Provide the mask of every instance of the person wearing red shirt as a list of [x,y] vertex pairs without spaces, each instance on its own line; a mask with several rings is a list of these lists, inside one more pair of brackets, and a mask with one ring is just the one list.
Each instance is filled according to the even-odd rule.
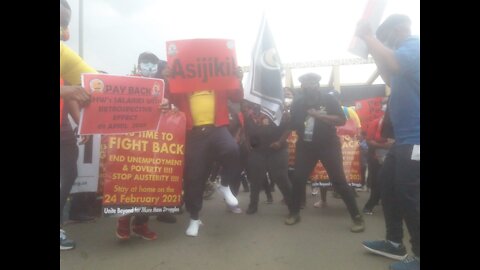
[[[223,196],[228,206],[232,212],[238,213],[242,211],[238,206],[238,200],[232,193],[230,186],[240,175],[239,147],[235,139],[229,131],[229,116],[228,101],[238,103],[243,99],[243,89],[215,91],[207,90],[195,91],[191,93],[170,94],[168,98],[171,103],[186,115],[186,125],[187,132],[186,136],[185,159],[184,188],[184,197],[186,209],[190,214],[190,223],[186,231],[186,236],[197,236],[199,227],[202,223],[199,217],[203,202],[203,194],[211,166],[215,161],[219,162],[223,170],[221,184],[218,190]],[[244,74],[239,67],[236,75],[241,80]],[[164,75],[168,78],[168,68]]]

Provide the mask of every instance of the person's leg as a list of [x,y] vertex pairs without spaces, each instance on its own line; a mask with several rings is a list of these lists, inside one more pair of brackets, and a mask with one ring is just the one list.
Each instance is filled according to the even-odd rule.
[[328,187],[320,187],[320,190],[321,200],[324,205],[328,204],[327,203],[327,195]]
[[339,144],[332,144],[328,146],[325,146],[321,153],[321,161],[327,173],[330,180],[335,189],[341,197],[347,207],[351,217],[353,219],[360,215],[356,202],[352,188],[348,184],[345,175],[343,167],[343,161],[341,149],[341,145]]
[[64,223],[63,222],[63,212],[65,204],[70,193],[72,187],[77,177],[78,173],[77,169],[78,147],[75,142],[64,143],[60,142],[60,224]]
[[403,222],[401,212],[399,206],[400,202],[395,191],[395,178],[397,167],[396,169],[397,160],[395,147],[392,147],[387,155],[379,174],[381,183],[381,199],[386,227],[386,239],[396,243],[402,243],[403,235]]
[[220,167],[218,163],[217,162],[213,162],[209,167],[208,171],[209,171],[208,175],[209,175],[205,185],[203,196],[204,199],[211,199],[212,196],[215,192],[217,187],[216,180],[219,173]]
[[367,186],[367,167],[369,172],[370,174],[370,169],[368,161],[368,153],[369,149],[367,150],[362,149],[362,147],[360,147],[360,174],[361,180],[360,180],[362,188],[366,186]]
[[267,169],[273,183],[277,185],[282,194],[290,213],[292,212],[291,203],[292,188],[290,182],[288,178],[288,153],[286,148],[281,150],[270,153],[267,158]]
[[295,165],[294,170],[292,190],[292,209],[291,207],[292,215],[284,222],[288,225],[293,225],[299,221],[299,214],[302,201],[302,196],[305,191],[305,187],[306,181],[310,175],[318,159],[318,153],[316,148],[312,148],[312,145],[299,141],[296,145]]
[[63,222],[63,211],[68,197],[70,193],[72,187],[77,177],[77,169],[78,147],[75,140],[68,141],[66,142],[61,140],[60,143],[60,250],[67,250],[75,248],[75,242],[67,238],[65,231],[61,229]]
[[395,186],[395,191],[399,200],[399,205],[409,233],[411,237],[412,251],[416,257],[420,258],[420,161],[411,160],[413,145],[401,145],[396,147],[396,157]]
[[214,153],[216,162],[217,160],[222,167],[222,176],[220,189],[229,207],[238,207],[238,201],[232,193],[232,187],[239,186],[241,170],[238,145],[233,137],[226,127],[217,127],[209,138],[210,151]]
[[269,178],[265,172],[263,183],[263,188],[265,192],[267,199],[266,203],[271,203],[273,202],[273,198],[271,193],[272,191],[272,186],[270,185]]
[[302,196],[300,197],[301,201],[300,208],[303,209],[305,208],[306,204],[306,195],[307,191],[306,190],[308,180],[309,182],[309,178],[310,174],[305,180],[302,188],[302,193],[300,195]]
[[293,185],[293,181],[294,169],[293,167],[289,167],[288,170],[288,177],[291,185]]
[[403,222],[400,204],[401,204],[396,191],[395,178],[397,169],[397,151],[394,145],[388,153],[379,174],[381,185],[381,199],[386,227],[386,240],[364,241],[363,246],[371,252],[390,258],[400,260],[407,258],[407,252],[405,247],[403,244]]
[[71,194],[71,199],[69,215],[70,220],[78,221],[82,222],[94,220],[96,218],[90,215],[90,209],[94,206],[96,198],[95,199],[96,193],[94,192],[82,192],[78,193]]
[[243,189],[244,192],[249,192],[250,190],[249,184],[247,180],[246,173],[243,169],[241,175],[241,182]]
[[133,226],[132,231],[139,236],[146,240],[153,240],[157,238],[157,234],[148,228],[148,224],[149,216],[145,214],[135,214],[132,223]]
[[248,192],[250,191],[250,187],[248,179],[247,171],[248,153],[249,155],[248,151],[245,140],[244,143],[243,141],[239,146],[240,158],[240,162],[241,170],[240,168],[241,174],[241,180],[244,191],[244,192]]
[[258,207],[259,195],[261,188],[262,184],[264,184],[266,172],[265,157],[263,154],[258,152],[259,151],[252,150],[248,157],[247,170],[250,182],[250,202],[247,210],[247,214],[252,214],[257,212]]
[[121,240],[126,240],[130,238],[130,231],[131,233],[130,227],[131,219],[131,215],[128,215],[120,217],[117,219],[116,236]]
[[269,183],[270,192],[275,192],[275,185],[276,183],[272,180],[270,175],[268,175],[267,180],[268,185]]
[[368,165],[369,171],[367,180],[370,186],[371,191],[370,194],[369,200],[367,202],[364,207],[364,213],[371,213],[373,209],[378,203],[380,199],[379,178],[379,172],[381,167],[380,164],[377,159],[370,159]]
[[186,210],[190,213],[191,220],[199,220],[199,213],[202,207],[203,201],[203,190],[209,174],[210,173],[211,163],[209,156],[208,141],[208,134],[203,133],[201,130],[194,130],[187,133],[185,153],[184,188],[184,198]]

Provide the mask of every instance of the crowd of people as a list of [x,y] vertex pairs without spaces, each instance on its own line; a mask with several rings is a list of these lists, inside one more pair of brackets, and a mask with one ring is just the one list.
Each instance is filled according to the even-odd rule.
[[[237,197],[241,182],[250,193],[250,200],[245,214],[254,215],[259,209],[259,195],[262,189],[268,194],[275,184],[281,192],[288,214],[285,225],[294,225],[301,221],[300,213],[305,204],[306,183],[317,162],[321,162],[336,193],[341,197],[352,220],[350,231],[358,234],[366,229],[363,214],[371,215],[375,206],[381,201],[384,213],[386,228],[386,240],[364,241],[363,246],[369,251],[400,261],[390,265],[391,269],[419,269],[420,261],[420,157],[420,109],[419,38],[410,35],[410,19],[403,15],[392,15],[385,20],[374,34],[367,22],[360,21],[355,34],[365,41],[383,79],[391,88],[391,96],[383,101],[385,115],[373,121],[363,136],[368,147],[367,159],[368,169],[367,182],[371,189],[371,197],[361,211],[357,205],[354,189],[350,187],[344,171],[341,145],[337,133],[337,128],[345,124],[348,116],[342,107],[338,98],[320,91],[320,75],[313,73],[307,73],[300,77],[301,87],[295,91],[285,88],[284,114],[279,126],[261,111],[261,106],[245,100],[243,88],[222,91],[200,90],[187,93],[171,93],[168,88],[170,71],[165,62],[152,53],[146,52],[139,55],[137,73],[132,75],[162,79],[166,82],[165,101],[159,109],[181,111],[186,117],[185,163],[183,185],[183,201],[190,218],[185,234],[192,237],[198,236],[202,222],[200,218],[206,191],[210,186],[212,176],[219,175],[218,191],[225,201],[228,210],[237,214],[242,213]],[[60,250],[66,250],[75,248],[75,242],[67,237],[62,227],[65,204],[77,175],[78,146],[77,139],[68,119],[68,114],[78,123],[80,109],[89,103],[90,94],[80,86],[81,74],[97,72],[64,43],[69,37],[70,7],[66,0],[60,0],[60,85],[61,108],[60,157]],[[130,237],[131,231],[147,240],[154,240],[158,235],[148,228],[149,216],[142,213],[118,217],[116,236],[123,241]],[[413,256],[409,256],[403,243],[403,220],[406,224],[411,237]],[[175,223],[176,217],[169,213],[157,215],[159,221]],[[287,140],[292,133],[296,133],[295,152],[290,154]],[[236,74],[241,86],[243,72],[239,67]],[[90,138],[82,136],[81,144]],[[294,154],[294,163],[288,161]],[[78,218],[85,221],[90,217]]]

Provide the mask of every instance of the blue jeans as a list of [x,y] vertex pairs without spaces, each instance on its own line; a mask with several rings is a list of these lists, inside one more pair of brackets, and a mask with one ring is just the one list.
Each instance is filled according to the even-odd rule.
[[420,257],[420,161],[411,160],[413,145],[394,145],[388,153],[383,166],[380,172],[380,178],[382,190],[381,197],[386,225],[386,239],[398,243],[402,243],[403,235],[403,221],[404,219],[411,238],[412,250],[415,256]]

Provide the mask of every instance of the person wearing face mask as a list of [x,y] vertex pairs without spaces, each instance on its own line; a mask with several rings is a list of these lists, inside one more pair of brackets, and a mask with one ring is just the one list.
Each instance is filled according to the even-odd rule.
[[342,109],[338,101],[335,97],[321,92],[319,82],[321,78],[318,74],[312,73],[308,73],[300,76],[301,87],[300,96],[293,103],[291,107],[291,127],[296,131],[298,138],[296,145],[295,166],[295,170],[293,179],[292,214],[284,221],[288,225],[292,225],[298,223],[300,219],[299,213],[302,193],[305,189],[306,181],[319,159],[325,168],[329,178],[336,191],[338,192],[346,205],[352,219],[353,223],[350,229],[353,232],[362,232],[365,228],[364,220],[358,209],[356,201],[352,190],[348,184],[346,178],[343,168],[343,161],[340,141],[337,135],[336,126],[343,126],[346,122],[346,118]]
[[[133,226],[132,232],[146,240],[154,240],[157,238],[157,234],[148,228],[149,215],[143,214],[135,214],[132,221],[132,215],[123,216],[118,219],[116,233],[117,237],[121,240],[126,240],[130,238],[131,230],[131,222]],[[161,61],[156,55],[150,52],[143,52],[138,56],[137,74],[133,75],[144,77],[153,78],[161,78],[161,69],[159,72],[159,66],[165,67],[165,61]],[[170,223],[176,223],[176,217],[170,213],[166,212],[157,215],[157,220],[161,222]]]
[[[391,270],[413,270],[420,269],[420,41],[419,37],[412,36],[410,28],[411,22],[408,16],[397,14],[389,16],[378,28],[375,37],[367,21],[360,21],[357,26],[356,35],[364,40],[370,52],[385,83],[391,87],[391,94],[386,113],[389,117],[393,130],[395,142],[390,148],[380,172],[380,180],[382,184],[381,198],[386,226],[386,240],[372,241],[364,241],[363,246],[371,252],[401,261],[390,265]],[[409,256],[403,243],[403,224],[404,220],[411,238],[413,256]]]

